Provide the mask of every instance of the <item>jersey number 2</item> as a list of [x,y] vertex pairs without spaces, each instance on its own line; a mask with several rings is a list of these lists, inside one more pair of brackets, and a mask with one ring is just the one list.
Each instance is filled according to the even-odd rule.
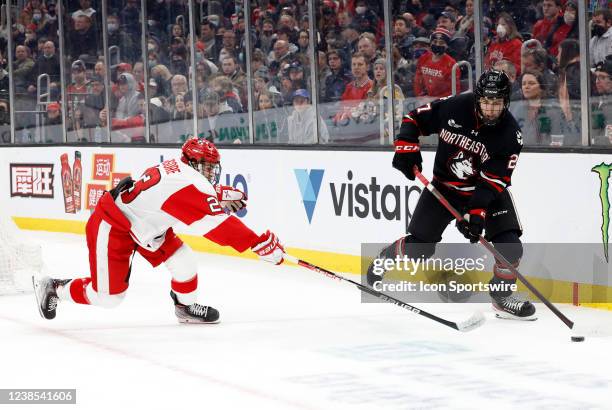
[[133,186],[129,190],[125,191],[121,194],[121,199],[124,204],[128,204],[135,200],[138,195],[143,191],[145,191],[160,182],[161,176],[160,172],[158,167],[152,167],[146,171],[142,178],[135,182]]

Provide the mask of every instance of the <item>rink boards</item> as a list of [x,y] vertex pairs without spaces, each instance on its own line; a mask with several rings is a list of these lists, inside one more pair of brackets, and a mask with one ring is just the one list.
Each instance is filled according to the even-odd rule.
[[[290,250],[298,256],[338,271],[356,273],[360,271],[361,243],[387,243],[404,235],[422,188],[419,183],[408,181],[390,166],[393,152],[242,149],[222,149],[222,183],[247,191],[249,198],[248,209],[239,216],[256,231],[274,230]],[[179,155],[179,150],[171,148],[136,148],[60,146],[56,147],[8,147],[0,149],[0,191],[2,195],[2,213],[11,215],[20,227],[27,229],[83,233],[86,221],[100,194],[126,175],[137,178],[143,169]],[[522,153],[514,173],[512,191],[524,230],[523,241],[529,243],[561,243],[596,244],[599,254],[593,263],[605,269],[597,275],[579,275],[568,272],[553,277],[564,285],[557,288],[574,294],[573,301],[588,300],[591,292],[609,292],[610,267],[604,260],[610,197],[609,174],[612,169],[612,156],[601,154],[568,154]],[[233,253],[209,242],[187,226],[176,229],[194,249],[220,253]],[[82,182],[79,196],[78,175],[74,174],[75,150],[81,153]],[[434,152],[423,152],[425,175],[431,176]],[[464,242],[454,228],[448,228],[442,239],[447,242]],[[63,153],[68,154],[69,173],[59,159]]]

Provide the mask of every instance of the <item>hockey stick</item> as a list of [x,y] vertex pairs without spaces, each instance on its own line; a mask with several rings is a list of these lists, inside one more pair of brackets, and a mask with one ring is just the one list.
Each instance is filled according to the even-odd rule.
[[351,283],[362,291],[387,302],[390,302],[398,306],[452,328],[464,332],[468,332],[480,326],[485,322],[485,318],[481,312],[474,313],[471,317],[464,321],[459,323],[450,321],[439,317],[415,307],[391,296],[378,291],[332,272],[290,255],[284,254],[286,259],[298,265],[322,274],[330,278]]
[[[506,268],[508,269],[562,321],[567,326],[572,329],[575,323],[567,317],[531,284],[513,265],[509,263],[505,257],[489,242],[482,236],[479,236],[479,241],[494,257],[498,261]],[[462,221],[464,218],[429,181],[426,177],[421,174],[416,166],[414,168],[414,172],[416,176],[423,184],[439,201],[453,216],[458,221]]]

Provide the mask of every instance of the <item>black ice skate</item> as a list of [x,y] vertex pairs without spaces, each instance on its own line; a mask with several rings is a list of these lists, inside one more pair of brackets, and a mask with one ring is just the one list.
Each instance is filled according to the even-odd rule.
[[200,305],[196,303],[189,305],[184,305],[179,302],[176,294],[172,290],[170,293],[175,305],[175,313],[180,323],[198,323],[207,324],[218,323],[220,314],[215,308],[207,306]]
[[33,275],[32,280],[34,289],[34,293],[36,297],[39,312],[43,318],[50,320],[55,318],[57,305],[59,302],[59,298],[57,294],[57,290],[58,286],[63,286],[71,280],[68,280],[53,279],[47,276],[37,279]]
[[509,319],[529,321],[533,321],[538,319],[534,316],[536,310],[534,305],[530,301],[521,299],[513,295],[505,296],[501,296],[491,295],[493,308],[496,312],[496,317],[504,319]]

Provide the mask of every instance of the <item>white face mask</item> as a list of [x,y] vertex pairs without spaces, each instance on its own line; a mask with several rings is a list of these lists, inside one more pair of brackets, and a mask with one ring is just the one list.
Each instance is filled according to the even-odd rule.
[[502,38],[506,36],[507,34],[507,33],[506,29],[504,25],[499,24],[496,28],[497,33],[498,37]]
[[567,25],[572,25],[574,22],[576,18],[576,16],[574,13],[570,13],[566,12],[564,15],[564,20]]
[[365,13],[366,11],[366,7],[362,6],[359,6],[358,8],[357,6],[355,10],[357,14],[361,14],[360,15]]

